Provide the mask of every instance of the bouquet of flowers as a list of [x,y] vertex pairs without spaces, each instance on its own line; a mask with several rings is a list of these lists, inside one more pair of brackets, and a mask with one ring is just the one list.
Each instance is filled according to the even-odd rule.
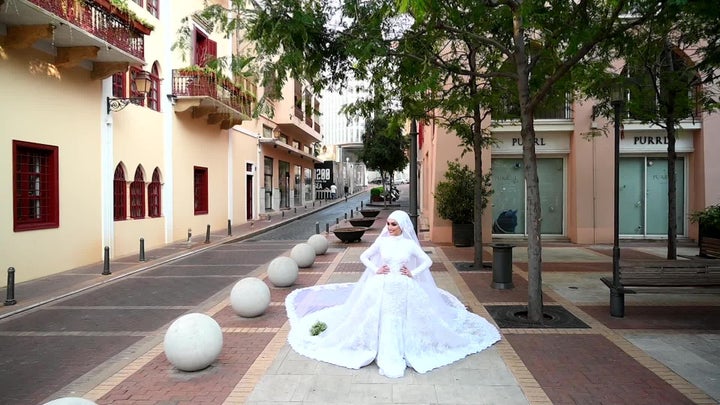
[[323,322],[319,321],[312,325],[312,326],[310,330],[310,334],[313,336],[317,336],[318,335],[327,329],[327,325]]

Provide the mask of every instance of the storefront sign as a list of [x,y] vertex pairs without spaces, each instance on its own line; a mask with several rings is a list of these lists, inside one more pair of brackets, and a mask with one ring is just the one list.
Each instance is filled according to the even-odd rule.
[[[629,131],[626,129],[623,133],[620,142],[620,153],[667,153],[667,148],[669,142],[664,130],[640,131]],[[693,151],[693,140],[690,132],[680,130],[676,132],[676,140],[675,151],[681,153],[688,153]]]
[[[537,154],[556,154],[560,153],[564,154],[569,153],[570,148],[569,143],[569,134],[562,133],[545,132],[537,135],[534,141]],[[492,151],[493,155],[500,155],[505,154],[522,155],[523,139],[516,133],[498,133],[493,135],[498,143],[492,146]]]

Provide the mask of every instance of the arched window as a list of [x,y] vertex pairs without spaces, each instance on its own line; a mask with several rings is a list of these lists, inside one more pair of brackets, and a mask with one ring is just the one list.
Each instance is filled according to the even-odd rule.
[[148,107],[151,109],[159,112],[161,103],[159,99],[160,91],[160,74],[157,60],[153,65],[150,75],[151,85],[147,98]]
[[140,219],[145,217],[145,186],[143,172],[141,166],[138,166],[135,172],[134,180],[130,185],[130,211],[132,219]]
[[118,221],[125,220],[127,216],[126,187],[125,171],[124,170],[122,164],[118,164],[114,174],[114,199],[113,197],[114,205],[114,220]]
[[151,217],[160,217],[162,213],[161,208],[161,182],[159,168],[155,168],[152,176],[152,180],[148,187],[148,215]]

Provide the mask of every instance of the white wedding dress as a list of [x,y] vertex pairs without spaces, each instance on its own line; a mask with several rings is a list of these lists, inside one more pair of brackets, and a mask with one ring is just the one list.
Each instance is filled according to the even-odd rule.
[[[452,295],[436,286],[429,270],[432,261],[420,246],[413,232],[404,232],[399,236],[389,236],[386,227],[373,245],[360,256],[367,269],[357,283],[319,285],[293,291],[286,299],[286,307],[291,326],[288,342],[295,351],[310,358],[354,369],[376,362],[382,374],[388,377],[402,377],[407,365],[421,373],[446,365],[489,347],[500,339],[499,331],[482,317],[467,311],[462,303]],[[389,218],[395,217],[404,229],[413,229],[405,212],[395,211]],[[324,322],[328,328],[316,337],[309,332],[316,322]],[[376,274],[377,269],[386,263],[391,269],[389,274]],[[399,273],[404,264],[413,273],[412,278]]]

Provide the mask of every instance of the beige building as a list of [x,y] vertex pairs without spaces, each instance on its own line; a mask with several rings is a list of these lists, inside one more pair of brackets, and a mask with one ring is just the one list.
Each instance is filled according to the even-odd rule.
[[2,107],[0,161],[8,174],[0,179],[6,198],[0,221],[0,268],[14,267],[17,283],[103,260],[106,246],[112,258],[137,255],[141,238],[146,249],[189,238],[203,238],[209,225],[212,231],[260,217],[268,212],[300,206],[314,199],[314,144],[321,140],[318,116],[320,101],[300,83],[288,83],[272,117],[251,118],[251,112],[261,91],[251,79],[233,80],[230,74],[220,75],[202,67],[210,58],[231,55],[236,41],[210,31],[199,18],[189,18],[188,45],[172,51],[183,19],[202,7],[202,0],[175,1],[129,0],[126,11],[118,9],[107,0],[15,0],[0,7],[0,103]]

